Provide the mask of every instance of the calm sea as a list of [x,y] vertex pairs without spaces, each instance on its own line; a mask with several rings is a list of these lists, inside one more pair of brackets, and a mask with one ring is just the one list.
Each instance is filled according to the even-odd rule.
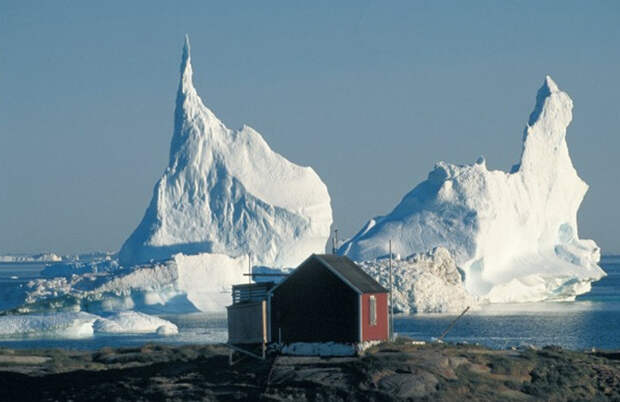
[[[539,347],[552,344],[572,349],[620,349],[620,257],[603,257],[601,264],[608,276],[593,284],[592,291],[573,302],[512,304],[486,306],[480,311],[468,313],[458,320],[445,338],[448,342],[477,343],[495,348],[503,348],[533,345]],[[45,338],[0,338],[0,347],[23,348],[36,348],[59,347],[75,349],[97,349],[104,346],[137,346],[149,342],[155,342],[175,344],[225,342],[227,337],[225,314],[194,313],[179,315],[162,315],[161,317],[175,323],[179,328],[179,335],[164,337],[153,335],[108,335],[76,340]],[[437,338],[455,319],[454,315],[425,314],[427,315],[396,316],[394,325],[396,332],[417,339],[429,341]],[[17,285],[38,277],[43,266],[39,264],[0,264],[0,297],[11,289],[15,290]]]

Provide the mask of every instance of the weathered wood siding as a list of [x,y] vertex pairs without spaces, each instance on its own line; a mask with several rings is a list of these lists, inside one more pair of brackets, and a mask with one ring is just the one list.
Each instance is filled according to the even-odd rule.
[[227,307],[228,321],[228,329],[229,343],[234,344],[251,344],[267,342],[267,314],[266,301],[259,301],[261,302],[241,303],[232,305]]

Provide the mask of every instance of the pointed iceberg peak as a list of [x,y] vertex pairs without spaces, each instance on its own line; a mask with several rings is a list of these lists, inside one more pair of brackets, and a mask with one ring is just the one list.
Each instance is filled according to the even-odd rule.
[[558,92],[559,90],[558,86],[557,85],[549,75],[546,75],[544,85],[543,83],[543,87],[546,87],[548,92],[551,93]]
[[191,89],[193,89],[191,60],[190,47],[189,37],[186,33],[183,47],[182,56],[180,67],[181,78],[179,85],[179,96],[183,93],[187,93]]
[[[536,104],[528,120],[528,126],[533,126],[544,114],[544,109],[555,109],[560,115],[559,117],[557,113],[553,113],[548,116],[557,119],[557,123],[564,128],[569,124],[572,117],[571,113],[572,107],[572,102],[568,96],[564,92],[559,89],[557,85],[549,75],[546,75],[544,83],[537,92],[536,100]],[[547,99],[557,94],[558,95],[554,101],[549,104],[547,103]]]
[[185,34],[184,40],[184,44],[183,51],[184,59],[190,57],[190,44],[189,35],[187,34]]

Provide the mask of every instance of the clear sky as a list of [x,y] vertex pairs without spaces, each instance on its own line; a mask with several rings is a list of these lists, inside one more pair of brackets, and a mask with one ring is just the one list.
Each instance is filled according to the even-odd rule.
[[576,107],[567,138],[573,162],[581,177],[591,186],[579,214],[580,236],[596,240],[605,252],[620,252],[620,168],[618,162],[620,146],[620,1],[465,1],[246,2],[168,1],[38,2],[0,1],[0,253],[48,251],[63,253],[118,249],[143,216],[155,183],[167,164],[183,35],[190,34],[195,85],[206,104],[232,129],[246,123],[260,132],[273,149],[295,163],[312,166],[326,183],[331,194],[335,225],[343,237],[353,235],[369,217],[389,212],[408,191],[425,178],[437,160],[468,164],[484,154],[489,168],[508,170],[520,157],[522,132],[535,100],[536,92],[547,73],[573,98]]

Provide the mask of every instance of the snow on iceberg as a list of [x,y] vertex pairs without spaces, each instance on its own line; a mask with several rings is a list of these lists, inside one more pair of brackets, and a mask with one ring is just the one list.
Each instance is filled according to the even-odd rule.
[[313,252],[323,252],[330,233],[332,214],[329,195],[326,186],[312,168],[295,165],[271,149],[258,132],[246,125],[238,131],[229,129],[205,106],[193,86],[189,41],[186,37],[181,64],[181,77],[177,94],[174,127],[168,166],[155,186],[152,199],[141,222],[120,249],[119,257],[121,265],[132,265],[165,260],[178,253],[189,255],[201,253],[218,253],[236,257],[251,254],[253,264],[276,267],[297,265]]
[[[442,247],[438,247],[428,252],[415,254],[403,259],[396,257],[392,262],[393,299],[395,312],[406,313],[459,313],[467,306],[477,308],[478,304],[477,300],[465,290],[456,264],[449,251]],[[360,267],[385,287],[389,289],[389,257],[359,262]]]
[[358,261],[368,260],[387,255],[388,241],[392,239],[394,252],[405,255],[426,251],[438,246],[446,247],[455,256],[457,264],[465,272],[465,288],[473,294],[489,302],[516,302],[554,300],[572,300],[577,295],[589,291],[591,282],[599,279],[606,274],[597,264],[600,258],[600,250],[594,241],[578,239],[577,212],[588,186],[578,175],[571,161],[565,137],[567,127],[572,119],[572,100],[547,76],[537,95],[536,104],[524,132],[521,162],[508,172],[487,169],[483,157],[473,165],[458,166],[440,161],[429,174],[428,179],[414,188],[389,214],[371,219],[360,232],[342,245],[338,252]]

